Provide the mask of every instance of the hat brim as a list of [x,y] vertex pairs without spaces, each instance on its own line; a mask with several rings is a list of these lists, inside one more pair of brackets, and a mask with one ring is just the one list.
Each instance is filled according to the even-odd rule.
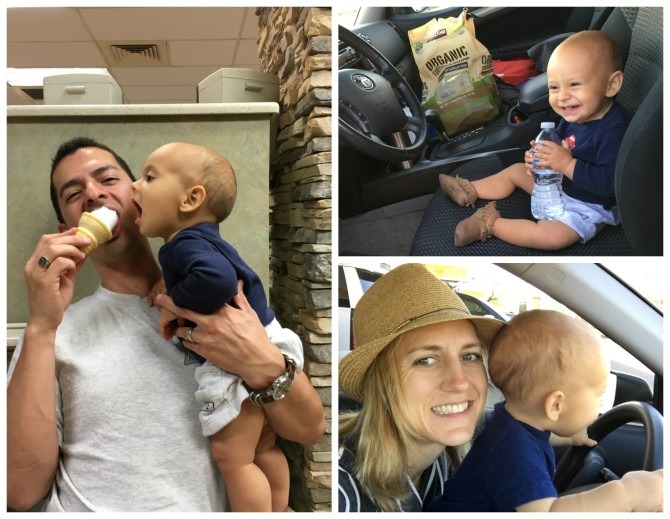
[[339,389],[347,395],[361,402],[364,400],[363,383],[366,373],[376,356],[397,337],[406,332],[427,325],[456,320],[470,320],[476,328],[476,332],[484,347],[488,347],[498,331],[505,324],[494,318],[475,316],[454,319],[454,312],[451,308],[418,318],[396,332],[363,344],[358,345],[339,361]]

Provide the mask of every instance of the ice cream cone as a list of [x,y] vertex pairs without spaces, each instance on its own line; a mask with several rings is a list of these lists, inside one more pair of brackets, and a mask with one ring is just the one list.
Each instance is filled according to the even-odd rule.
[[106,222],[91,212],[84,212],[80,218],[76,234],[89,237],[92,242],[88,245],[80,249],[87,255],[94,249],[112,238],[112,231]]

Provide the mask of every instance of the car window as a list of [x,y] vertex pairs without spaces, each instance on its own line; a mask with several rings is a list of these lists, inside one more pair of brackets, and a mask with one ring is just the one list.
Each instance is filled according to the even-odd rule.
[[344,8],[338,12],[337,19],[338,24],[350,29],[351,29],[355,26],[360,7],[356,7],[354,8]]

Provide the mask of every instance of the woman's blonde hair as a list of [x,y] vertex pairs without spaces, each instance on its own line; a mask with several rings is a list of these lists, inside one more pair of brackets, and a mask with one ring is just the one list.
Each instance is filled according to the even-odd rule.
[[[356,445],[355,474],[366,492],[383,511],[398,511],[397,501],[404,502],[410,497],[410,488],[408,483],[409,463],[409,455],[416,443],[417,434],[407,416],[407,404],[403,397],[401,380],[397,358],[395,354],[400,337],[398,337],[379,353],[366,373],[364,384],[365,401],[360,411],[340,415],[339,420],[340,443],[344,444],[343,438],[348,435]],[[446,447],[445,451],[450,462],[457,468],[470,445],[456,447]]]

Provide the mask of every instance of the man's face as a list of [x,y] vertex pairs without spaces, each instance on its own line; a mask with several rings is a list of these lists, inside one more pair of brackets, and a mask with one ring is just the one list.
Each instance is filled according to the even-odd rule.
[[53,181],[58,201],[65,223],[58,226],[61,231],[76,226],[82,213],[96,209],[103,206],[116,212],[119,218],[116,226],[112,231],[113,238],[100,248],[114,247],[113,242],[131,240],[138,235],[137,229],[133,222],[137,216],[135,208],[131,201],[132,195],[131,189],[132,181],[128,175],[115,160],[111,153],[94,147],[80,149],[63,159],[54,170]]

